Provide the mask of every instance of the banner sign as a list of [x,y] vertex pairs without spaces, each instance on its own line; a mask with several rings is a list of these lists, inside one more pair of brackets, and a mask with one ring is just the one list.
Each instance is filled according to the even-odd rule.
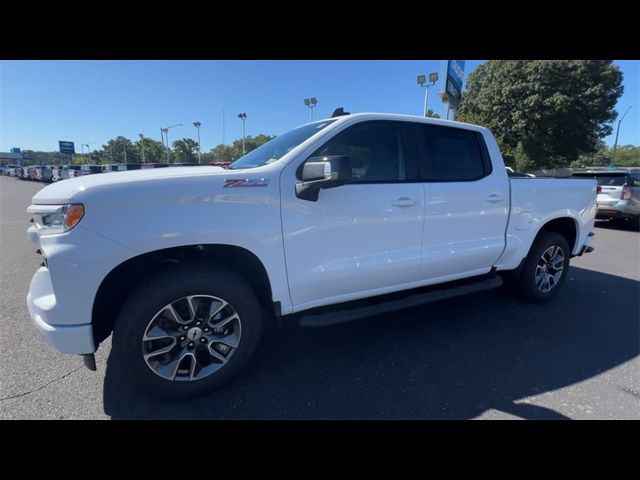
[[74,142],[68,141],[59,141],[59,150],[61,153],[74,154],[75,154],[75,149]]

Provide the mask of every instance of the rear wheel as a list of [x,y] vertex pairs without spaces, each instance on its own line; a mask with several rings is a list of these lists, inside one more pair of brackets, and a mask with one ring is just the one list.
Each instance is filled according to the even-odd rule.
[[258,345],[262,330],[262,310],[254,291],[238,274],[221,266],[210,264],[199,265],[187,264],[168,269],[141,285],[126,302],[118,318],[114,331],[112,355],[113,367],[124,369],[123,376],[133,389],[139,387],[151,394],[171,398],[188,397],[204,393],[231,380],[249,360]]
[[564,236],[555,232],[541,232],[532,246],[520,273],[514,280],[514,289],[518,296],[526,300],[534,302],[542,302],[550,300],[557,292],[565,280],[569,268],[570,252],[569,246]]

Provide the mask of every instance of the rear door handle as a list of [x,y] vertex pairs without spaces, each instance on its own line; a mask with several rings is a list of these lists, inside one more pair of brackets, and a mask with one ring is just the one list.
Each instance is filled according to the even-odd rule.
[[492,203],[496,203],[501,202],[503,198],[501,197],[503,196],[498,193],[494,193],[490,194],[484,199],[488,202]]
[[402,198],[397,199],[390,204],[393,204],[391,205],[396,207],[405,208],[419,205],[420,201],[406,197],[402,197]]

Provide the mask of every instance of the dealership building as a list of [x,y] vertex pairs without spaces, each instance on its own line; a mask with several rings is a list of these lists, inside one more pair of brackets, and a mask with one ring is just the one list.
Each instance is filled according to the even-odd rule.
[[19,148],[14,148],[9,152],[0,152],[0,165],[16,165],[21,166],[24,158],[22,153]]

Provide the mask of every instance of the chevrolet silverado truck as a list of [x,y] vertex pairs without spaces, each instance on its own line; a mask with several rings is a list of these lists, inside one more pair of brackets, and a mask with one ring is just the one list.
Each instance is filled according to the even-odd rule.
[[28,233],[44,260],[32,279],[27,303],[33,325],[45,341],[62,353],[83,355],[87,366],[95,371],[94,351],[112,334],[111,368],[120,368],[132,386],[163,397],[188,397],[220,386],[236,375],[253,355],[265,325],[293,318],[303,326],[319,327],[506,285],[522,298],[536,303],[550,300],[566,279],[570,258],[591,250],[596,204],[596,180],[509,178],[497,142],[487,128],[463,123],[395,114],[360,113],[339,115],[302,126],[280,135],[226,167],[209,166],[150,169],[85,176],[47,186],[34,196],[28,211],[33,217]]

